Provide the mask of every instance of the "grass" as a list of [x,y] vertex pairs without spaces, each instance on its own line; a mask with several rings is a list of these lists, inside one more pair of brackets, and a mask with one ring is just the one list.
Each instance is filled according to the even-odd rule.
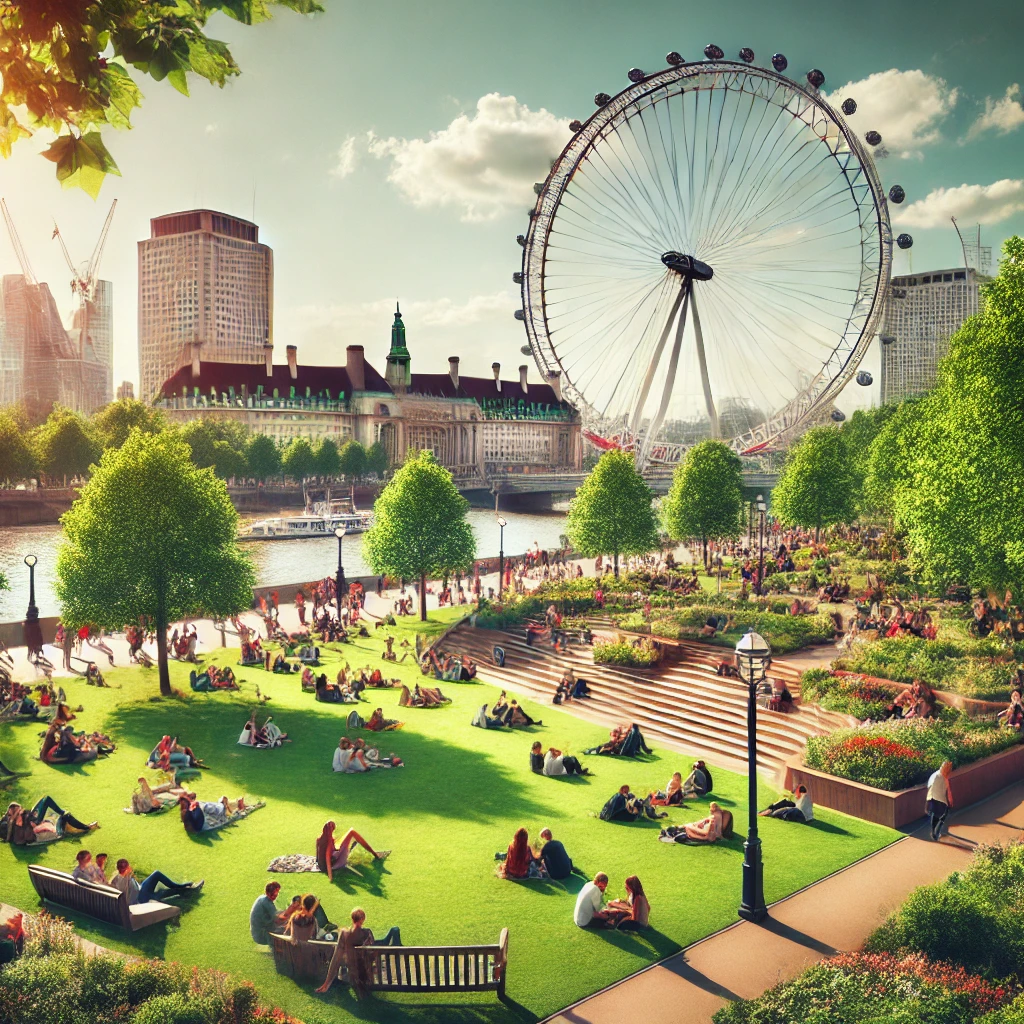
[[[246,669],[242,692],[158,699],[155,672],[126,667],[106,674],[116,688],[98,691],[77,680],[64,683],[71,703],[86,705],[75,726],[109,730],[120,747],[111,757],[79,767],[43,766],[36,758],[40,726],[30,723],[0,726],[0,755],[10,768],[32,771],[8,796],[26,803],[47,793],[84,820],[100,819],[100,831],[40,848],[0,847],[0,899],[29,910],[38,904],[24,866],[33,861],[70,871],[78,848],[127,857],[141,872],[158,868],[177,880],[206,878],[202,896],[185,903],[180,927],[155,926],[129,937],[86,917],[72,918],[81,934],[109,948],[219,968],[254,981],[264,998],[310,1023],[358,1021],[503,1024],[541,1018],[735,921],[740,892],[745,778],[716,769],[715,798],[735,813],[737,839],[704,849],[660,844],[656,823],[610,824],[591,816],[623,782],[639,793],[664,786],[673,770],[686,768],[683,758],[664,750],[636,762],[590,757],[594,778],[552,779],[531,774],[527,755],[533,738],[578,753],[606,736],[601,729],[548,706],[524,705],[545,726],[512,732],[481,731],[468,726],[473,712],[496,693],[483,684],[441,684],[455,701],[446,709],[398,709],[398,690],[369,693],[406,728],[382,736],[380,748],[401,754],[409,767],[364,775],[334,776],[330,764],[349,706],[316,704],[297,679]],[[247,927],[250,904],[272,876],[284,883],[279,906],[300,890],[316,892],[332,920],[341,922],[359,904],[379,934],[397,923],[407,944],[495,943],[503,925],[510,929],[509,1003],[503,1006],[492,995],[379,997],[358,1003],[338,985],[327,998],[275,972],[270,954],[252,944]],[[623,894],[623,878],[638,873],[652,902],[652,930],[635,934],[580,931],[572,923],[573,903],[582,881],[513,883],[494,877],[494,857],[521,824],[534,837],[549,825],[584,871],[610,873],[609,897]],[[199,838],[186,835],[175,812],[143,818],[123,813],[148,752],[163,733],[177,734],[212,766],[194,784],[204,800],[242,793],[267,800],[267,807],[235,825]],[[812,827],[762,819],[766,897],[776,900],[894,841],[896,832],[825,810]],[[269,876],[265,868],[274,855],[313,851],[315,838],[329,817],[394,853],[382,866],[355,857],[358,873],[343,872],[329,885],[321,875]],[[235,741],[251,707],[255,683],[273,699],[267,707],[295,741],[271,752],[242,748]],[[372,638],[345,650],[351,665],[380,664],[381,641]],[[707,800],[673,811],[666,825],[703,817]],[[391,673],[411,682],[420,677],[411,659]],[[186,667],[175,663],[173,683],[188,691]],[[437,633],[455,614],[445,609],[427,627]],[[210,660],[233,664],[238,650],[217,651]],[[417,625],[409,621],[392,631],[409,638]],[[340,656],[331,651],[324,657],[331,675]]]

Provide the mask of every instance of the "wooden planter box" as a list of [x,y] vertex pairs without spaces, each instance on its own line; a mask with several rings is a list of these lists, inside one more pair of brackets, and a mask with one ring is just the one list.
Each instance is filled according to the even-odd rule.
[[[924,784],[900,791],[890,792],[816,771],[795,760],[786,764],[785,786],[789,791],[799,784],[806,784],[813,803],[896,829],[912,823],[925,815],[926,788]],[[1018,745],[955,770],[952,774],[950,784],[955,809],[960,809],[992,795],[1021,778],[1024,773],[1024,745]]]

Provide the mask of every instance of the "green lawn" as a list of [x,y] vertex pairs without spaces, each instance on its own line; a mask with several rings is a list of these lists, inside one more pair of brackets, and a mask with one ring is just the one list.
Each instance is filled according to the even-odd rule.
[[[444,709],[397,709],[398,690],[369,694],[406,728],[384,736],[381,747],[401,754],[409,767],[363,775],[334,776],[330,764],[349,706],[318,704],[300,689],[298,679],[242,669],[243,692],[158,699],[155,672],[133,668],[109,671],[112,689],[98,691],[79,681],[64,682],[72,705],[86,705],[75,726],[110,730],[120,747],[111,757],[80,767],[43,766],[37,759],[39,724],[0,725],[0,755],[10,767],[33,772],[3,798],[28,802],[47,792],[82,819],[102,822],[99,832],[37,849],[0,847],[0,900],[31,910],[37,903],[24,866],[33,860],[70,871],[79,846],[132,860],[140,875],[157,867],[176,879],[206,878],[203,894],[185,905],[180,928],[158,925],[129,937],[83,917],[75,920],[81,934],[111,948],[224,969],[255,982],[264,997],[311,1024],[321,1021],[512,1022],[540,1018],[736,920],[742,857],[741,838],[704,849],[660,844],[656,824],[607,824],[590,815],[624,782],[640,793],[664,785],[673,770],[686,768],[682,758],[663,750],[642,761],[588,758],[594,778],[567,780],[534,776],[527,767],[531,737],[577,753],[604,737],[603,730],[546,706],[525,705],[545,726],[515,733],[477,730],[468,726],[473,711],[496,693],[482,684],[446,684],[454,704]],[[398,923],[406,944],[495,943],[503,925],[511,931],[507,1007],[490,996],[378,998],[357,1003],[339,985],[326,1000],[275,972],[270,954],[252,945],[247,926],[250,904],[272,876],[283,881],[282,900],[300,891],[315,891],[333,921],[344,921],[353,906],[363,905],[377,934]],[[493,856],[522,824],[532,838],[547,824],[588,874],[604,869],[612,879],[609,896],[622,895],[625,875],[638,873],[652,902],[652,930],[639,934],[584,932],[573,927],[572,908],[580,883],[511,883],[495,878]],[[212,766],[195,785],[204,800],[242,793],[267,800],[267,807],[235,825],[206,836],[187,836],[175,812],[143,818],[122,813],[148,752],[162,733],[178,735]],[[895,840],[896,832],[825,810],[813,827],[763,820],[766,896],[776,900]],[[373,845],[395,851],[383,866],[354,859],[360,873],[343,872],[329,885],[321,875],[269,876],[265,868],[274,855],[313,851],[315,838],[327,818],[358,829]],[[267,707],[295,741],[271,752],[242,748],[235,743],[250,706],[255,682],[274,699]],[[718,769],[714,796],[735,814],[737,835],[745,831],[745,779]],[[345,649],[351,665],[382,664],[377,639]],[[703,817],[707,802],[672,812],[668,824]],[[188,690],[186,668],[174,664],[174,684]],[[419,676],[410,659],[395,672],[410,681]],[[428,627],[436,632],[454,614],[446,609]],[[214,659],[234,663],[238,650],[227,649]],[[413,622],[394,631],[412,636]]]

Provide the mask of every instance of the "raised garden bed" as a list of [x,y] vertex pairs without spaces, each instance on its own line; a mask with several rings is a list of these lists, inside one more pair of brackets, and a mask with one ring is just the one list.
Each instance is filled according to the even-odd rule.
[[[971,717],[982,717],[995,714],[1006,709],[1008,701],[990,701],[966,697],[958,693],[939,690],[932,690],[940,702],[963,711]],[[908,688],[909,684],[886,679],[843,670],[832,670],[832,674],[838,677],[852,679],[859,678],[868,683],[893,687],[898,692]]]
[[[899,791],[886,791],[820,772],[805,766],[799,758],[786,764],[785,786],[789,791],[799,784],[806,785],[814,803],[897,830],[925,816],[926,783]],[[1021,778],[1024,773],[1024,745],[1020,744],[957,769],[952,774],[950,786],[957,810],[990,796]]]

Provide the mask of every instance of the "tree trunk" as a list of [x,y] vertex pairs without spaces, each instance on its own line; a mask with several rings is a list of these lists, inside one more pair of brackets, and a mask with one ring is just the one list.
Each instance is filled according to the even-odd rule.
[[168,625],[162,616],[158,615],[156,625],[156,632],[158,648],[158,666],[160,695],[165,696],[171,696],[171,689],[169,675],[167,647],[167,633]]
[[613,560],[614,576],[617,580],[619,577],[619,554],[617,550],[613,554]]
[[702,537],[702,544],[703,560],[704,566],[706,573],[708,570],[708,543],[706,537]]
[[420,595],[420,615],[421,621],[427,621],[426,586],[426,574],[421,574],[419,579]]

